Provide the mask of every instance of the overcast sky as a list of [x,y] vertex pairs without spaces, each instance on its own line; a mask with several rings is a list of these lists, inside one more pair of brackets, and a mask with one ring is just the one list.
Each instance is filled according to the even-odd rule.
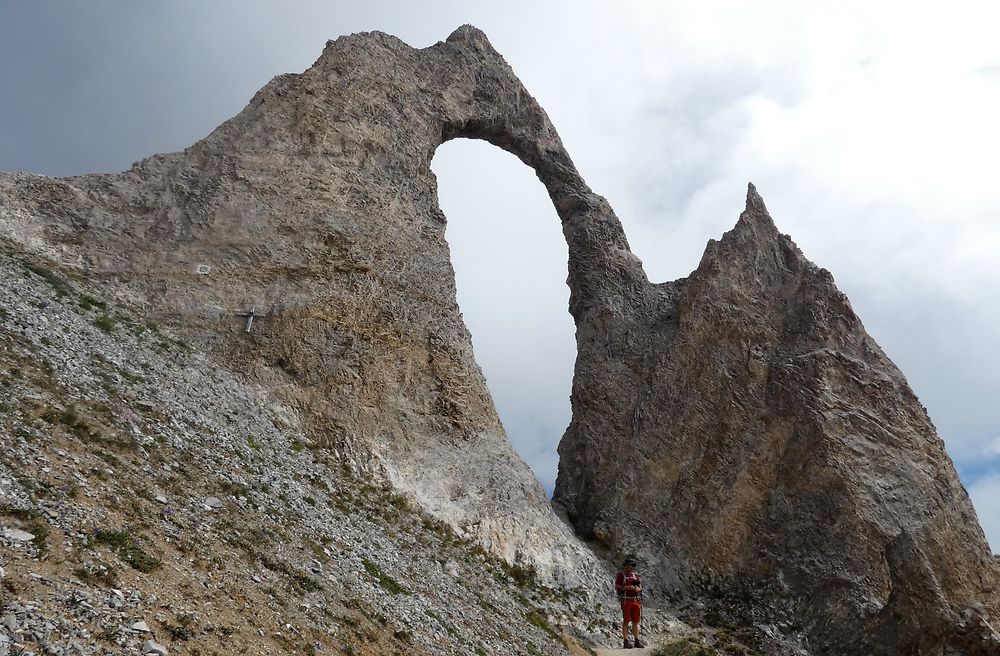
[[[654,282],[685,276],[696,266],[707,241],[735,225],[749,179],[759,188],[776,222],[818,264],[831,270],[869,330],[908,377],[946,441],[995,551],[1000,550],[1000,229],[1000,6],[996,3],[815,2],[615,2],[479,3],[461,2],[285,2],[106,0],[36,2],[0,0],[0,169],[63,175],[124,170],[142,156],[184,148],[242,109],[256,90],[275,74],[303,71],[317,58],[327,38],[376,28],[418,47],[431,45],[467,21],[483,29],[549,114],[589,185],[610,199]],[[463,309],[477,353],[512,441],[550,491],[556,472],[556,446],[568,422],[574,342],[566,285],[566,248],[554,210],[533,172],[509,154],[481,142],[457,141],[441,146],[434,160]]]

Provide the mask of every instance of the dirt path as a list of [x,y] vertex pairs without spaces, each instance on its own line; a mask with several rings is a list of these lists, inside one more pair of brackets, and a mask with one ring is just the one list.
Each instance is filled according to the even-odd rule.
[[647,642],[647,647],[640,649],[622,649],[621,647],[615,648],[595,648],[595,656],[625,656],[629,655],[634,656],[651,656],[654,649],[654,644],[651,642]]

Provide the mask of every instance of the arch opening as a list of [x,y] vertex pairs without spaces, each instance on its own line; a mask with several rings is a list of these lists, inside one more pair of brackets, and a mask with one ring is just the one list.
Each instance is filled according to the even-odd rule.
[[570,393],[576,353],[575,326],[568,311],[569,289],[566,284],[568,251],[558,218],[545,186],[539,184],[534,171],[509,149],[488,138],[461,136],[437,147],[431,165],[437,178],[439,203],[447,219],[446,237],[455,274],[459,307],[472,338],[476,360],[483,372],[495,406],[512,445],[530,467],[550,497],[558,466],[557,446],[570,421]]

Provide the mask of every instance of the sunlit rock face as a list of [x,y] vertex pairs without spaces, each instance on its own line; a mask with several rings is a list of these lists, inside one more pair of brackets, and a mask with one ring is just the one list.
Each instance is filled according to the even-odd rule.
[[[779,233],[752,184],[736,228],[709,244],[698,268],[688,278],[648,287],[639,299],[593,299],[594,309],[577,315],[579,352],[573,389],[573,420],[561,444],[555,501],[564,507],[577,530],[619,552],[636,552],[656,565],[665,593],[716,589],[760,618],[792,622],[806,631],[814,647],[829,653],[912,653],[901,646],[957,644],[967,619],[996,609],[996,567],[970,501],[927,414],[902,375],[871,338],[828,272],[809,262],[788,236]],[[900,589],[922,589],[936,603],[919,603]],[[906,541],[906,556],[898,556],[900,540]]]
[[[861,654],[897,648],[916,635],[935,645],[952,639],[958,624],[995,609],[996,575],[971,505],[926,414],[900,374],[866,333],[828,273],[806,261],[789,239],[778,234],[754,190],[735,230],[710,245],[700,266],[687,280],[650,284],[612,209],[583,182],[547,117],[479,30],[463,26],[442,43],[420,50],[379,32],[333,40],[309,71],[272,79],[241,113],[183,152],[148,158],[122,174],[54,179],[22,174],[0,174],[0,231],[24,247],[72,267],[122,300],[181,331],[207,357],[243,373],[265,393],[298,412],[308,437],[355,472],[401,491],[426,510],[508,561],[533,566],[546,578],[606,593],[602,564],[552,512],[540,486],[505,438],[456,302],[454,277],[430,162],[438,145],[456,137],[481,138],[513,153],[535,170],[554,203],[568,244],[568,282],[579,351],[572,393],[573,418],[562,444],[556,500],[579,533],[618,551],[638,552],[659,590],[697,595],[706,580],[725,592],[751,591],[746,606],[769,622],[786,611],[819,649]],[[920,590],[927,604],[904,601],[900,589]]]

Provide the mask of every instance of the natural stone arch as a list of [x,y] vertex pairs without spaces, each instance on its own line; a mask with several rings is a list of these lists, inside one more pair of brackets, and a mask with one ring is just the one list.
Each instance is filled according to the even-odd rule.
[[[595,312],[607,288],[634,286],[639,263],[629,255],[621,228],[606,202],[584,184],[545,115],[479,30],[464,26],[444,42],[419,50],[381,32],[348,36],[328,43],[315,65],[303,73],[276,77],[258,92],[243,111],[184,152],[151,157],[121,175],[21,182],[30,195],[60,197],[59,211],[12,212],[12,216],[32,215],[25,233],[65,261],[108,281],[117,294],[142,301],[157,319],[175,326],[214,357],[246,373],[304,416],[306,429],[357,473],[387,481],[424,509],[504,559],[536,568],[542,577],[594,584],[601,565],[553,513],[538,482],[504,437],[455,300],[454,283],[430,162],[437,146],[458,136],[483,139],[516,155],[535,170],[554,204],[568,244],[571,303],[581,313]],[[247,335],[237,314],[252,307],[268,315]],[[19,193],[0,195],[0,203],[18,202]],[[209,276],[193,273],[201,263],[211,267]]]
[[[726,587],[762,587],[775,584],[812,601],[799,612],[821,618],[828,626],[811,631],[815,642],[835,645],[858,632],[856,605],[858,595],[877,595],[887,585],[920,587],[960,608],[969,603],[995,604],[995,568],[979,526],[963,519],[975,514],[929,418],[900,374],[867,333],[828,273],[806,260],[790,239],[779,233],[752,184],[738,225],[719,242],[711,241],[700,266],[689,278],[659,285],[649,284],[613,212],[581,179],[539,106],[523,100],[520,87],[491,86],[498,77],[480,76],[472,98],[488,98],[491,108],[469,103],[463,116],[446,118],[443,139],[455,134],[482,138],[512,152],[533,168],[547,189],[561,219],[570,254],[571,311],[577,324],[578,353],[573,388],[573,419],[560,448],[560,479],[555,493],[577,530],[619,550],[638,547],[670,586],[690,592],[699,576],[717,577]],[[893,471],[915,494],[901,499],[884,499],[882,489],[868,482],[883,475],[849,446],[857,432],[876,444],[884,457],[896,457],[902,443],[906,454]],[[838,403],[881,418],[880,427],[840,426],[815,419]],[[926,566],[909,570],[890,556],[902,530]],[[954,611],[945,604],[918,612],[930,622],[948,622]],[[642,468],[615,465],[615,455],[634,448],[644,460]],[[917,622],[901,629],[892,610],[879,619],[897,631],[934,633]],[[783,553],[823,554],[818,565],[783,562]],[[868,386],[861,395],[842,379],[855,365]],[[476,32],[459,32],[451,37],[476,43]],[[831,590],[831,581],[854,581],[846,590]],[[805,546],[797,533],[809,534],[816,542]]]
[[[575,318],[580,321],[586,308],[596,304],[603,295],[634,297],[643,294],[646,278],[640,262],[631,252],[621,223],[606,200],[593,192],[580,175],[545,112],[523,86],[503,58],[492,48],[483,32],[471,26],[462,26],[445,41],[427,48],[426,52],[458,46],[477,54],[476,70],[472,75],[449,73],[433,78],[445,81],[447,86],[436,90],[444,96],[454,97],[461,94],[463,102],[443,105],[441,114],[432,118],[440,123],[440,138],[431,142],[431,156],[438,145],[455,138],[481,139],[513,154],[532,169],[545,187],[561,221],[569,252],[570,308]],[[465,64],[465,59],[449,57],[442,60],[446,67]]]
[[[119,296],[168,321],[221,364],[252,376],[274,402],[298,410],[311,434],[332,436],[336,455],[357,471],[392,483],[428,511],[503,558],[535,565],[544,576],[601,587],[600,564],[554,516],[530,473],[504,439],[458,311],[429,162],[437,145],[458,135],[485,139],[517,155],[537,172],[555,206],[568,244],[570,300],[579,348],[573,386],[573,421],[559,450],[567,477],[556,493],[577,529],[621,550],[634,542],[680,587],[705,568],[748,578],[753,587],[776,577],[775,600],[800,606],[818,644],[832,645],[863,631],[864,600],[906,580],[959,608],[980,601],[996,609],[996,567],[944,447],[902,376],[872,341],[827,272],[813,265],[777,230],[752,186],[737,228],[710,245],[698,271],[686,280],[651,285],[630,250],[617,217],[583,182],[545,115],[479,30],[464,26],[444,42],[419,51],[384,33],[356,35],[331,42],[315,65],[300,75],[279,76],[258,93],[245,110],[183,153],[150,157],[121,175],[57,179],[0,174],[0,208],[6,232],[31,249],[80,269]],[[864,428],[877,455],[908,492],[887,498],[877,486],[886,475],[853,443],[854,429],[829,421],[823,410],[842,404],[828,389],[841,391],[862,422],[894,427],[902,416],[911,428],[902,433]],[[653,466],[619,471],[610,456],[638,442]],[[893,545],[897,553],[922,553],[929,567],[897,572],[882,554]],[[249,306],[269,309],[260,330],[245,337],[235,316]],[[780,571],[789,552],[808,567],[789,577]],[[718,474],[724,486],[712,486],[689,462]],[[623,499],[638,510],[633,522],[622,522]],[[692,436],[668,432],[676,424],[696,428]],[[896,625],[901,608],[890,607],[883,620]],[[746,396],[731,412],[719,403]],[[210,265],[211,274],[194,277],[199,264]],[[850,396],[854,382],[870,390]]]
[[437,148],[432,165],[437,184],[439,203],[447,219],[446,236],[456,280],[457,300],[473,341],[476,362],[484,373],[492,399],[512,446],[524,457],[549,495],[553,491],[558,460],[557,443],[571,420],[570,397],[572,374],[576,357],[574,321],[567,311],[569,291],[566,281],[568,252],[560,223],[546,191],[531,168],[513,154],[485,140],[460,137],[446,142]]

